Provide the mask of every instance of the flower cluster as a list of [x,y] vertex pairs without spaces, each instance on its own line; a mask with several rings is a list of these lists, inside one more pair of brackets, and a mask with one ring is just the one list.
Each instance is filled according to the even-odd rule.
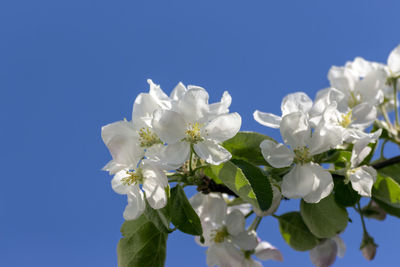
[[211,164],[219,164],[229,160],[232,155],[219,144],[236,135],[241,125],[241,116],[237,113],[229,113],[229,107],[231,103],[231,97],[226,91],[219,103],[208,104],[209,96],[206,90],[197,86],[190,86],[186,87],[180,82],[168,97],[159,86],[148,80],[150,86],[149,93],[140,93],[134,102],[131,121],[124,120],[112,123],[102,127],[102,137],[113,158],[103,169],[115,175],[112,181],[112,186],[115,192],[127,195],[129,201],[124,213],[125,220],[133,220],[137,218],[144,212],[146,205],[144,197],[153,209],[163,208],[167,203],[167,193],[168,181],[166,172],[180,168],[195,153],[199,159]]
[[[278,219],[282,236],[291,247],[300,251],[309,251],[311,262],[316,266],[331,266],[338,256],[343,257],[346,246],[337,234],[344,231],[349,220],[347,208],[355,208],[360,215],[363,227],[362,254],[370,261],[375,255],[377,245],[366,229],[364,217],[385,220],[386,213],[400,217],[400,188],[398,170],[387,168],[400,162],[400,157],[386,160],[383,154],[385,143],[390,142],[400,145],[400,124],[398,116],[397,90],[400,86],[400,45],[390,53],[386,64],[368,61],[358,57],[342,66],[333,66],[328,73],[329,87],[318,91],[313,100],[303,92],[292,93],[284,97],[281,104],[281,116],[256,110],[252,116],[261,125],[280,130],[283,143],[279,143],[268,136],[252,132],[240,132],[241,115],[229,111],[232,99],[226,91],[219,102],[209,104],[208,92],[202,87],[178,83],[169,96],[156,84],[149,80],[150,91],[138,95],[134,101],[131,121],[121,120],[102,127],[102,137],[113,158],[102,168],[114,176],[111,183],[114,192],[128,196],[123,216],[126,221],[122,229],[124,236],[118,246],[119,266],[148,265],[140,255],[158,254],[151,266],[162,266],[165,259],[165,245],[168,234],[176,230],[193,235],[198,245],[207,247],[207,265],[227,267],[262,266],[261,260],[284,260],[279,250],[259,237],[256,231],[261,221],[267,216]],[[283,199],[301,199],[300,212],[276,213]],[[196,186],[199,192],[188,199],[184,190],[185,186]],[[379,140],[383,140],[380,159],[372,161]],[[369,204],[361,208],[360,197],[371,198]],[[388,111],[395,113],[395,121],[391,122]]]

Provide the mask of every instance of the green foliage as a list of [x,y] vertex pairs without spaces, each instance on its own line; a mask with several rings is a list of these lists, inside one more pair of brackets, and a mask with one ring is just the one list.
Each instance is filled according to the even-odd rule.
[[232,138],[224,142],[223,145],[232,155],[232,158],[237,159],[242,159],[247,161],[256,165],[268,165],[263,156],[260,147],[260,143],[266,139],[274,141],[271,137],[254,132],[239,132]]
[[264,211],[269,209],[272,203],[273,194],[271,185],[267,176],[257,167],[252,164],[247,162],[243,160],[234,159],[230,161],[232,161],[235,165],[241,169],[248,180],[255,194],[260,208]]
[[170,202],[167,203],[167,206],[161,209],[156,210],[150,207],[146,200],[146,209],[144,213],[147,219],[153,223],[155,227],[157,227],[159,231],[167,233],[171,233],[172,231],[169,226],[170,224],[170,215],[169,206]]
[[347,210],[337,205],[332,194],[327,197],[323,199],[318,203],[307,203],[302,200],[301,202],[300,209],[301,215],[305,223],[310,231],[316,236],[320,238],[329,238],[335,236],[346,228],[348,221],[348,215]]
[[319,242],[318,238],[311,233],[304,222],[299,212],[291,212],[282,215],[278,217],[279,221],[279,225],[281,234],[285,241],[294,249],[298,251],[306,251],[311,249],[315,247]]
[[241,169],[237,167],[234,163],[229,161],[218,165],[211,165],[206,168],[204,172],[207,176],[213,179],[218,179],[222,181],[227,187],[244,200],[252,204],[253,205],[258,206],[257,198],[249,181],[246,177]]
[[343,150],[331,150],[316,156],[316,162],[327,163],[332,163],[338,168],[343,168],[350,164],[351,154],[353,154],[349,151]]
[[171,190],[170,211],[172,223],[180,230],[185,233],[198,236],[202,235],[202,228],[200,220],[198,216],[192,207],[187,198],[183,189],[180,185],[178,185]]
[[340,205],[344,207],[351,207],[355,205],[360,199],[360,195],[352,188],[351,183],[344,184],[344,177],[340,176],[334,175],[334,198],[336,202]]
[[118,263],[118,267],[159,267],[164,266],[166,255],[166,243],[168,235],[167,233],[160,231],[144,214],[137,219],[130,221],[125,221],[121,228],[122,235],[124,236],[119,242],[117,247]]
[[372,189],[372,194],[373,198],[379,205],[383,209],[388,213],[397,217],[400,217],[400,185],[392,178],[379,173],[376,181]]
[[390,165],[383,168],[379,169],[379,173],[380,173],[386,176],[390,177],[394,180],[399,184],[400,184],[400,163],[395,164],[391,165]]

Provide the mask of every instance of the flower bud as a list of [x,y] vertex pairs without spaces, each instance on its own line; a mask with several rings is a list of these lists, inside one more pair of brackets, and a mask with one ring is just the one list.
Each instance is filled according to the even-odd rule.
[[372,218],[381,221],[385,220],[386,216],[386,212],[374,201],[372,199],[369,204],[362,209],[362,211],[363,215],[369,218]]
[[360,247],[363,257],[368,260],[373,260],[376,254],[377,244],[375,244],[374,239],[366,233],[364,233],[364,235],[362,243]]

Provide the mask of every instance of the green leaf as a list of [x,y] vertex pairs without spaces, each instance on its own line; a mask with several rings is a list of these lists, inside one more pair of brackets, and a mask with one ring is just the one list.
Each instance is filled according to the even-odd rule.
[[232,158],[237,159],[243,159],[256,165],[268,165],[263,156],[260,147],[260,143],[266,139],[274,141],[271,137],[254,132],[239,132],[232,138],[226,141],[222,145],[232,154]]
[[319,242],[318,238],[313,235],[309,230],[305,224],[299,212],[291,212],[282,215],[278,217],[279,221],[279,225],[281,234],[285,241],[294,249],[298,251],[306,251],[311,249],[315,247]]
[[340,205],[344,207],[351,207],[355,205],[360,199],[360,195],[352,188],[351,183],[344,184],[344,178],[345,177],[341,176],[334,175],[334,198],[336,202]]
[[343,168],[350,163],[351,155],[352,154],[350,151],[342,150],[331,150],[324,153],[320,154],[316,156],[316,162],[327,163],[334,163],[336,167]]
[[130,221],[125,221],[121,228],[122,235],[124,236],[119,242],[117,247],[118,263],[118,267],[160,267],[164,266],[166,255],[166,243],[168,235],[163,232],[161,232],[144,214],[137,219]]
[[206,175],[213,179],[218,179],[222,181],[227,187],[244,200],[252,204],[252,205],[259,206],[254,192],[249,182],[241,169],[231,162],[229,161],[218,165],[209,165],[204,171]]
[[167,202],[167,206],[161,209],[156,210],[150,207],[146,199],[146,208],[144,214],[148,220],[152,222],[158,229],[159,231],[167,233],[171,233],[172,231],[169,226],[170,224],[170,220],[169,209],[170,201]]
[[264,211],[268,210],[272,203],[272,199],[273,195],[272,188],[268,178],[259,168],[250,163],[243,160],[237,159],[232,159],[231,162],[241,169],[252,187],[257,199],[260,208]]
[[170,208],[172,223],[180,230],[185,233],[198,236],[202,235],[202,228],[200,220],[198,216],[192,207],[186,196],[184,191],[180,185],[178,185],[171,190],[171,204]]
[[329,238],[334,236],[341,232],[346,228],[348,221],[348,214],[345,208],[341,207],[336,203],[332,194],[327,197],[323,199],[318,203],[307,203],[302,200],[301,202],[300,209],[301,215],[305,223],[310,231],[316,236],[320,238]]
[[391,165],[385,167],[378,170],[378,172],[386,176],[390,177],[398,183],[400,184],[400,163],[395,164]]
[[393,179],[387,176],[378,173],[377,180],[373,186],[372,190],[372,194],[373,198],[379,205],[381,207],[388,213],[397,217],[400,217],[400,185]]

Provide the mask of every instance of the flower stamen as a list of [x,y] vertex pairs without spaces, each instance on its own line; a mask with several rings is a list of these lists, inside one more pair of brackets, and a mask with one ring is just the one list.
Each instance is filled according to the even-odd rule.
[[203,125],[197,122],[195,123],[188,123],[188,126],[186,132],[185,131],[186,136],[185,140],[193,144],[203,141],[203,139],[201,136],[201,128]]
[[162,142],[155,133],[154,133],[148,128],[142,128],[139,130],[140,142],[140,146],[146,148],[150,147],[156,144],[162,144]]

